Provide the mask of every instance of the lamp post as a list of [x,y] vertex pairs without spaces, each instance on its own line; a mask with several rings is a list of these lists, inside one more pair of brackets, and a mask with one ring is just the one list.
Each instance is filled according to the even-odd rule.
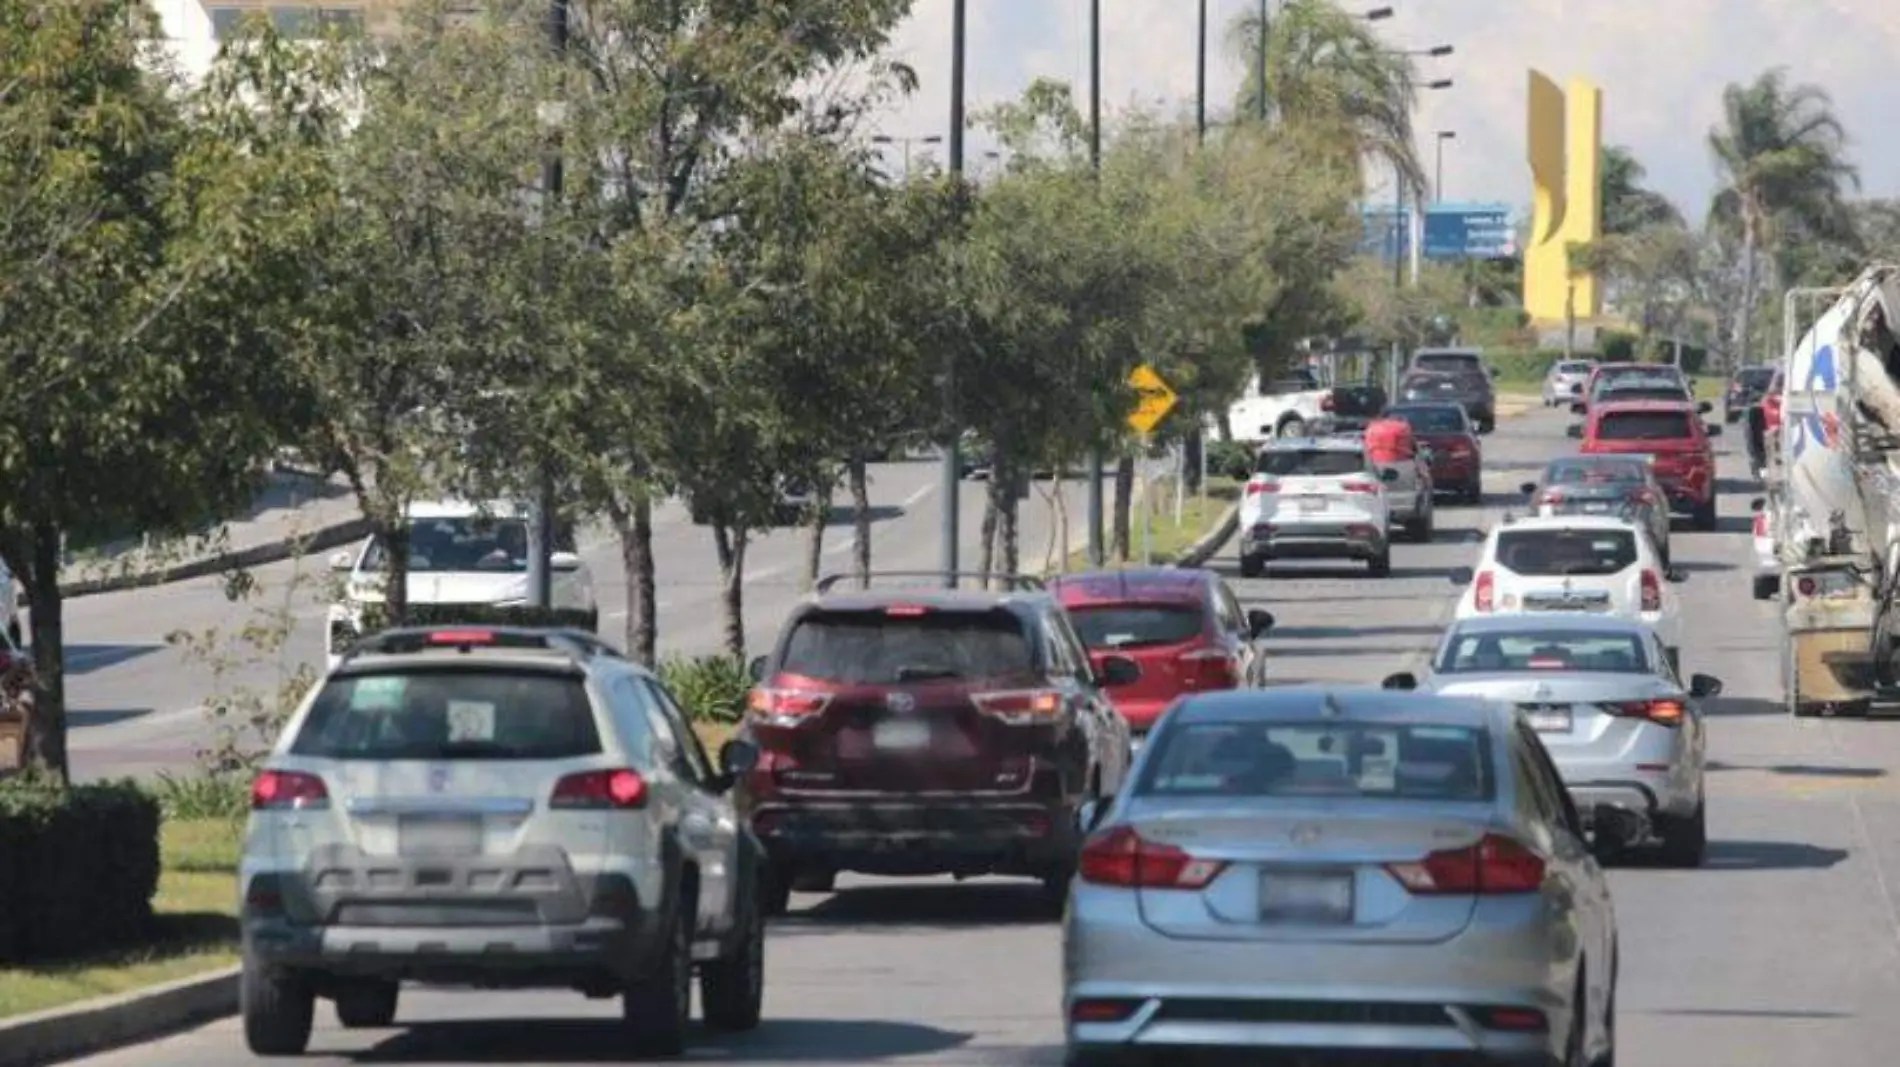
[[1446,142],[1455,139],[1457,135],[1455,131],[1447,130],[1438,130],[1436,134],[1434,182],[1435,201],[1443,202],[1444,181],[1443,176],[1444,150]]
[[[543,610],[551,609],[553,601],[553,567],[555,490],[553,468],[547,456],[542,457],[536,503],[530,528],[532,547],[528,560],[528,584],[532,605]],[[544,159],[542,171],[542,225],[551,219],[564,184],[563,163],[559,150],[553,148]],[[558,63],[567,53],[569,33],[569,0],[550,0],[547,22],[548,44]]]
[[1204,142],[1207,126],[1207,75],[1208,9],[1207,0],[1198,0],[1196,84],[1196,122],[1197,142]]
[[898,145],[902,146],[903,172],[904,180],[908,181],[911,173],[911,160],[912,146],[917,144],[930,145],[941,144],[944,139],[942,135],[908,136],[875,135],[871,139],[873,143],[881,145]]
[[[941,403],[944,426],[943,461],[940,476],[942,507],[940,560],[947,587],[956,588],[959,559],[961,458],[960,453],[960,425],[956,409],[956,364],[953,346],[947,346]],[[960,182],[964,167],[965,77],[967,23],[966,0],[954,0],[953,11],[948,161],[950,171]]]
[[[1101,567],[1105,559],[1105,511],[1102,485],[1105,463],[1100,444],[1091,447],[1087,456],[1085,493],[1087,536],[1087,556],[1090,567]],[[1101,0],[1090,0],[1089,16],[1090,86],[1089,109],[1089,150],[1092,169],[1098,177],[1101,163]]]

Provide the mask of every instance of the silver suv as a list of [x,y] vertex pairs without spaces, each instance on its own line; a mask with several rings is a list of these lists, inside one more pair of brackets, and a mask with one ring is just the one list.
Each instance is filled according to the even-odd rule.
[[243,956],[241,1003],[247,1044],[256,1055],[298,1055],[309,1045],[315,998],[330,999],[344,1028],[390,1026],[402,981],[508,988],[573,988],[593,998],[621,997],[628,1054],[659,1057],[681,1052],[690,1017],[692,975],[698,970],[705,1022],[714,1029],[749,1030],[759,1022],[763,984],[762,849],[729,800],[731,787],[759,758],[749,741],[729,741],[714,768],[676,701],[656,678],[595,638],[573,630],[463,628],[390,630],[353,647],[291,718],[255,782],[240,879]]

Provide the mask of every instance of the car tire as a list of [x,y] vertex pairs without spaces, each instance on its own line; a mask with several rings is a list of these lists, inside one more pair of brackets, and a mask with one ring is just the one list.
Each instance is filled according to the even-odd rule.
[[1239,560],[1239,571],[1241,576],[1245,578],[1257,578],[1263,576],[1265,569],[1265,558],[1256,554],[1243,554]]
[[1296,415],[1283,420],[1276,425],[1275,439],[1297,438],[1305,435],[1307,428],[1306,421]]
[[1699,800],[1695,811],[1687,817],[1658,817],[1658,835],[1661,839],[1660,859],[1663,865],[1670,868],[1687,869],[1701,868],[1705,860],[1707,847],[1706,800]]
[[760,914],[766,917],[779,917],[785,915],[789,909],[789,903],[796,872],[767,860],[760,875],[758,889]]
[[793,892],[804,893],[830,893],[835,890],[836,872],[828,869],[814,869],[797,873],[790,880],[790,887]]
[[389,1027],[396,1017],[400,991],[399,982],[369,979],[352,981],[338,991],[333,1004],[335,1015],[340,1025],[346,1029],[368,1029]]
[[1768,600],[1773,598],[1777,592],[1778,580],[1774,575],[1756,575],[1753,579],[1752,591],[1754,600]]
[[1108,1047],[1070,1046],[1064,1052],[1063,1067],[1143,1067],[1152,1062],[1143,1050]]
[[248,952],[244,956],[240,979],[240,1007],[247,1049],[255,1055],[270,1057],[301,1056],[307,1050],[314,1020],[315,994],[307,982],[293,975],[271,969]]
[[693,969],[690,932],[697,905],[690,897],[683,897],[668,922],[665,939],[650,973],[629,983],[622,996],[622,1026],[631,1053],[641,1059],[671,1058],[683,1053],[691,1015]]
[[1388,577],[1391,572],[1391,555],[1390,550],[1388,546],[1378,555],[1368,560],[1368,572],[1371,577],[1380,578]]
[[739,928],[731,954],[701,966],[700,991],[705,1024],[711,1029],[728,1032],[750,1031],[761,1022],[764,980],[765,926],[758,904],[758,891],[743,895],[737,920]]
[[1433,516],[1428,508],[1405,523],[1405,531],[1407,539],[1415,543],[1428,543],[1432,541],[1434,530]]
[[1472,506],[1479,506],[1483,505],[1484,495],[1481,480],[1475,479],[1464,488],[1463,497],[1465,503]]
[[1705,504],[1697,504],[1692,513],[1692,523],[1695,530],[1703,532],[1714,531],[1718,526],[1716,501],[1712,498]]

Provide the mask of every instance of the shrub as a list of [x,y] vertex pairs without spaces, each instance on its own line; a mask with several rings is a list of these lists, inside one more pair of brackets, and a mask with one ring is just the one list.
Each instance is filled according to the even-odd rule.
[[672,657],[659,666],[659,676],[694,722],[736,723],[743,718],[753,683],[746,663],[729,656]]
[[131,946],[152,932],[152,898],[157,890],[161,863],[159,802],[130,781],[67,786],[39,779],[18,779],[0,784],[0,964],[72,957]]
[[1599,346],[1604,362],[1633,362],[1637,360],[1638,336],[1634,333],[1617,330],[1604,330],[1599,337]]
[[162,814],[166,820],[189,821],[213,819],[241,819],[249,814],[251,777],[244,773],[221,771],[186,775],[174,775],[168,772],[161,772],[154,792]]
[[1566,356],[1561,349],[1537,349],[1533,350],[1504,350],[1486,353],[1486,360],[1498,370],[1500,379],[1505,382],[1518,383],[1541,382],[1554,364],[1563,360]]
[[[407,626],[469,625],[474,626],[567,627],[593,632],[597,625],[596,612],[570,609],[546,609],[530,606],[509,606],[470,604],[410,604],[407,613]],[[370,605],[363,613],[365,635],[374,634],[385,627],[381,605]]]
[[1255,462],[1255,457],[1251,448],[1244,443],[1232,441],[1213,441],[1208,443],[1207,466],[1210,474],[1241,481],[1245,481],[1251,476]]

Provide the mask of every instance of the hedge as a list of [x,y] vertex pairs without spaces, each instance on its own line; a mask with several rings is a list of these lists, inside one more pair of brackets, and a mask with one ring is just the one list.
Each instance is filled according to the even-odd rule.
[[[507,606],[472,604],[412,604],[408,606],[406,626],[435,626],[456,625],[514,627],[567,627],[593,632],[597,625],[597,612],[572,609],[547,609],[531,606]],[[363,612],[364,636],[370,636],[385,628],[382,605],[368,605]]]
[[674,657],[662,663],[657,674],[694,722],[736,723],[744,717],[753,683],[746,663],[730,656]]
[[63,786],[29,778],[0,782],[0,963],[9,965],[56,958],[62,959],[134,946],[150,935],[161,864],[159,804],[132,781]]

